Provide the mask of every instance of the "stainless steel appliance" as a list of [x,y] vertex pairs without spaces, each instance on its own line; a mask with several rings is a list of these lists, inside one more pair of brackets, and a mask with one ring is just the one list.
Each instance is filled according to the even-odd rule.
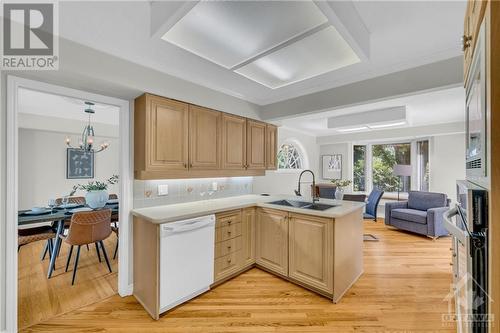
[[488,190],[468,181],[457,181],[457,205],[445,214],[445,226],[452,236],[453,268],[455,306],[458,332],[486,333],[488,329],[488,239]]
[[466,86],[466,172],[468,180],[473,180],[477,183],[483,183],[483,179],[487,177],[487,131],[486,102],[486,73],[485,30],[483,25],[480,30]]

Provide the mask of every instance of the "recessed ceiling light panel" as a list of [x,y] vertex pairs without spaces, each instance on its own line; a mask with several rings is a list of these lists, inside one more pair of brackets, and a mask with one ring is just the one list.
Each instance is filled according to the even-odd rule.
[[163,35],[162,39],[189,51],[199,56],[229,69],[242,63],[289,40],[321,25],[329,21],[312,1],[201,1]]
[[310,78],[344,67],[360,62],[360,60],[354,51],[333,26],[329,26],[323,29],[278,50],[262,57],[234,71],[248,78],[273,89],[279,88],[290,84]]

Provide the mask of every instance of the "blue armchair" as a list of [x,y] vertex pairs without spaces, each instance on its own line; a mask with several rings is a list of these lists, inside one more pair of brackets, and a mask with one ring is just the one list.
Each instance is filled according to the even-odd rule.
[[388,202],[385,206],[385,224],[404,230],[428,236],[432,238],[449,235],[443,224],[443,215],[449,208],[450,201],[446,194],[438,193],[414,191],[409,191],[408,201],[396,202]]

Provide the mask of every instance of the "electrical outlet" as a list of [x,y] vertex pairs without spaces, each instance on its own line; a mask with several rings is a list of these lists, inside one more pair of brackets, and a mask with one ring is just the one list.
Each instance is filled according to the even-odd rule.
[[218,186],[217,182],[212,182],[210,190],[211,189],[212,191],[216,191],[218,190]]
[[162,184],[164,185],[158,185],[158,196],[164,196],[168,195],[168,185],[166,184]]

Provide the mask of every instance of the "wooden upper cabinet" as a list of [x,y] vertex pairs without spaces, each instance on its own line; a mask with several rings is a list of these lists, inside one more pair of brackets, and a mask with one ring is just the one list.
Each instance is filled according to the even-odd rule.
[[271,170],[277,170],[277,127],[268,123],[266,126],[265,143],[265,149],[266,169]]
[[189,105],[189,169],[219,169],[221,162],[221,136],[222,130],[221,125],[221,112],[197,106]]
[[247,152],[246,167],[249,169],[266,169],[266,159],[265,155],[266,145],[266,125],[265,123],[248,119],[247,122],[247,147],[246,154]]
[[138,171],[163,172],[173,170],[187,170],[188,166],[188,104],[152,95],[146,94],[136,99],[134,116],[135,122],[135,165],[136,175]]
[[289,220],[289,277],[330,294],[333,293],[333,265],[334,261],[333,256],[333,220],[307,215],[295,214],[291,213]]
[[474,55],[474,51],[478,38],[479,31],[484,18],[487,5],[489,1],[473,0],[469,0],[467,5],[466,12],[464,20],[464,32],[462,37],[464,56],[464,82],[467,81],[469,71],[472,61]]
[[288,213],[283,211],[269,209],[257,208],[256,225],[256,263],[265,268],[284,276],[288,276]]
[[276,145],[268,142],[275,142],[275,127],[265,123],[191,104],[146,93],[135,99],[134,122],[134,179],[172,179],[247,176],[263,176],[267,167],[272,168],[273,161],[265,153]]
[[242,170],[246,169],[246,118],[222,113],[222,169],[237,169]]

